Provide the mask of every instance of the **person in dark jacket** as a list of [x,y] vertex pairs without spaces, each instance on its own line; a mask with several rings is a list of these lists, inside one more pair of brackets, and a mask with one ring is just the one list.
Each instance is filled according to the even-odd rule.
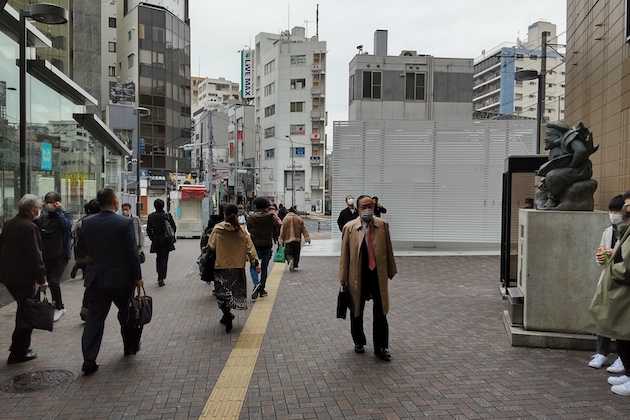
[[174,240],[168,237],[166,224],[168,223],[171,227],[173,234],[176,234],[176,226],[171,214],[164,211],[165,203],[160,199],[156,199],[154,202],[155,211],[148,216],[147,233],[151,241],[151,245],[150,252],[156,254],[156,266],[158,277],[158,285],[163,288],[167,276],[169,252],[175,251]]
[[346,203],[347,207],[340,212],[337,222],[340,232],[343,232],[343,227],[349,222],[359,217],[357,211],[355,207],[354,198],[350,195],[346,197]]
[[256,252],[261,262],[260,275],[260,279],[255,267],[251,267],[250,272],[254,285],[254,289],[252,295],[252,300],[256,300],[258,296],[263,297],[267,296],[265,289],[268,272],[269,263],[272,255],[274,234],[278,220],[275,215],[268,200],[263,197],[257,197],[254,201],[255,212],[247,217],[247,228],[256,249]]
[[374,216],[381,218],[382,214],[387,214],[387,209],[383,207],[383,206],[379,204],[379,200],[377,196],[372,197],[373,200],[375,205],[374,210]]
[[12,342],[7,363],[11,364],[20,363],[35,359],[37,355],[30,349],[32,329],[25,319],[24,304],[26,299],[35,297],[38,285],[46,287],[46,271],[41,250],[42,242],[39,229],[33,222],[41,210],[41,202],[39,198],[33,195],[27,194],[18,203],[19,214],[5,224],[0,239],[0,280],[6,287],[17,303],[17,308],[14,331],[12,337]]
[[281,203],[279,206],[278,215],[281,220],[285,220],[284,219],[288,213],[288,211],[285,206]]
[[60,284],[66,267],[70,258],[71,239],[72,231],[72,223],[62,208],[60,194],[55,192],[48,192],[44,198],[44,210],[39,218],[35,220],[35,224],[40,228],[43,246],[42,248],[44,261],[47,272],[47,277],[55,310],[53,319],[56,323],[65,313]]
[[[75,262],[70,275],[74,279],[79,268],[82,270],[84,283],[84,287],[87,287],[86,275],[85,277],[87,263],[86,256],[82,254],[83,249],[79,242],[80,233],[83,221],[88,217],[89,217],[100,212],[100,205],[96,199],[93,199],[84,206],[85,215],[76,222],[73,231],[73,245]],[[84,292],[82,303],[82,307],[80,311],[80,319],[85,322],[87,319],[87,293]]]
[[89,261],[87,268],[87,286],[88,306],[87,321],[82,338],[82,348],[84,360],[82,370],[85,375],[91,375],[99,369],[96,363],[102,340],[105,321],[113,302],[118,307],[118,318],[121,328],[125,355],[135,354],[139,349],[129,338],[135,333],[126,326],[129,315],[129,304],[134,288],[142,286],[142,277],[139,257],[137,252],[133,221],[129,218],[116,214],[120,203],[112,189],[104,189],[98,193],[98,200],[101,206],[101,212],[84,220],[80,234],[80,243]]
[[200,249],[202,250],[207,247],[208,243],[209,237],[215,225],[224,221],[224,209],[223,205],[219,205],[218,214],[214,214],[210,216],[207,226],[204,230],[204,232],[200,240]]

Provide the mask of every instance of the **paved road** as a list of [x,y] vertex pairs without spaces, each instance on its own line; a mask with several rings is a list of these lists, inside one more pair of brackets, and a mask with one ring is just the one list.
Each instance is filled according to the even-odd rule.
[[[348,322],[335,319],[337,257],[305,257],[301,273],[284,272],[268,326],[259,325],[254,318],[252,328],[266,332],[240,414],[240,419],[402,419],[425,418],[630,418],[630,399],[615,397],[607,390],[605,373],[585,367],[587,352],[511,348],[507,342],[501,319],[502,304],[496,289],[497,257],[403,257],[398,259],[400,275],[391,283],[392,309],[390,316],[392,364],[379,363],[372,354],[354,355]],[[0,393],[0,419],[49,418],[69,419],[126,418],[153,419],[198,418],[221,372],[229,383],[226,363],[245,324],[250,325],[246,312],[239,314],[233,335],[225,335],[217,320],[218,310],[208,288],[195,277],[193,262],[197,252],[197,241],[179,241],[173,256],[167,288],[156,288],[152,257],[144,268],[148,291],[155,301],[155,320],[145,329],[142,352],[131,358],[124,358],[113,312],[108,322],[100,359],[101,369],[93,378],[79,377],[81,363],[79,307],[83,289],[80,280],[63,285],[69,314],[59,322],[54,333],[35,332],[33,346],[41,358],[29,364],[9,367],[0,363],[0,384],[16,374],[47,368],[70,369],[76,377],[70,385],[28,395]],[[14,304],[0,309],[0,348],[8,349],[14,314]],[[370,315],[366,315],[366,332],[371,338]],[[239,351],[249,351],[252,344],[244,341]]]

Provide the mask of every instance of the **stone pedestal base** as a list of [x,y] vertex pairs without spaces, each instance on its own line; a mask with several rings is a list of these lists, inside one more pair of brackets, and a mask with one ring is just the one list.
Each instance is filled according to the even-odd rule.
[[594,253],[599,245],[603,231],[609,224],[607,212],[585,212],[520,210],[519,219],[518,287],[523,296],[522,329],[510,322],[507,326],[513,345],[562,348],[592,348],[594,324],[588,310],[601,269],[594,260]]

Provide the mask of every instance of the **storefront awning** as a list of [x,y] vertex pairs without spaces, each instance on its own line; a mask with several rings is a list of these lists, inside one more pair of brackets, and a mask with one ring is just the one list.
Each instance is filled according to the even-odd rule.
[[98,101],[71,79],[49,62],[45,60],[28,60],[27,67],[29,73],[48,86],[77,105],[98,105]]
[[132,152],[123,141],[118,138],[105,123],[93,114],[87,113],[73,113],[73,118],[97,140],[108,147],[114,152],[123,156],[131,156]]
[[183,185],[180,187],[181,195],[181,200],[200,200],[204,198],[207,194],[208,190],[204,185]]

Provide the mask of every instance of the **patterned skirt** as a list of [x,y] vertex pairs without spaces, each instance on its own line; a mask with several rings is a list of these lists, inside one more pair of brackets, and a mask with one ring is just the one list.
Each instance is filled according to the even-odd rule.
[[225,311],[230,309],[247,310],[247,289],[245,268],[232,268],[230,269],[215,269],[214,276],[216,296],[218,303],[220,309]]

